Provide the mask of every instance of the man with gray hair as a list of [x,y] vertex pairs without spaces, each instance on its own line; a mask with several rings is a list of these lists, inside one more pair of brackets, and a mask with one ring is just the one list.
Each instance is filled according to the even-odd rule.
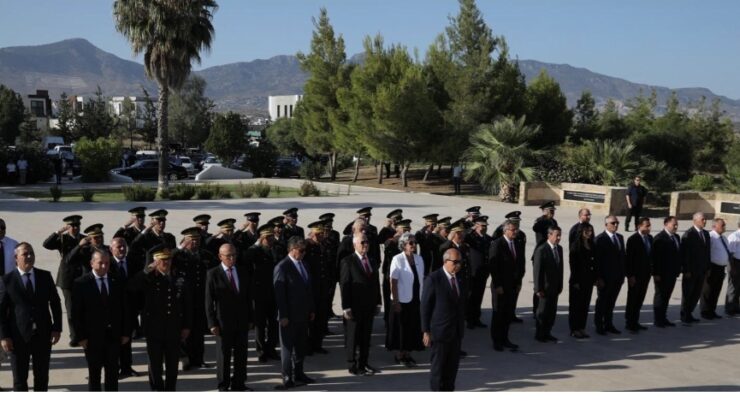
[[710,273],[710,235],[704,228],[706,224],[706,219],[704,213],[698,212],[693,215],[693,226],[686,231],[682,237],[681,246],[682,272],[683,270],[682,285],[681,320],[684,325],[700,321],[691,315],[698,303],[703,285]]
[[716,217],[713,221],[713,230],[709,233],[710,237],[710,267],[709,276],[702,289],[702,293],[700,301],[701,314],[702,318],[710,320],[722,318],[716,312],[717,303],[721,290],[725,275],[726,269],[730,262],[731,255],[727,241],[723,235],[726,229],[726,223],[724,219]]
[[734,316],[738,314],[740,310],[740,238],[740,219],[738,222],[738,229],[728,237],[728,246],[731,254],[730,259],[730,275],[726,294],[725,313],[729,316]]

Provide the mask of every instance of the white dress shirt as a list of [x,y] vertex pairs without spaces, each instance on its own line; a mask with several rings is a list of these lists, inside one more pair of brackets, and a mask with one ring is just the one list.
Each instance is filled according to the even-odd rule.
[[16,267],[15,254],[15,247],[17,246],[18,242],[13,239],[6,236],[0,240],[3,244],[4,261],[5,263],[4,269],[4,273],[8,273],[12,271]]
[[25,288],[26,284],[26,277],[25,277],[27,273],[30,273],[30,277],[34,292],[36,289],[36,284],[35,273],[33,268],[31,268],[31,270],[27,272],[23,272],[20,268],[16,268],[19,273],[21,277],[21,283]]
[[740,229],[728,236],[728,244],[730,251],[733,254],[733,258],[740,260]]
[[721,266],[727,266],[729,263],[729,246],[725,240],[725,238],[718,234],[716,231],[713,230],[709,232],[710,238],[710,255],[711,263]]
[[[392,299],[397,299],[401,303],[408,303],[412,301],[413,297],[413,291],[414,275],[411,266],[408,261],[407,256],[403,252],[393,257],[390,267],[390,277],[397,280],[397,288],[398,296],[392,296]],[[424,271],[424,265],[423,260],[420,255],[413,254],[417,274],[420,285],[420,292],[423,281]]]
[[309,274],[302,261],[303,260],[298,260],[289,255],[288,256],[293,263],[296,269],[301,275],[306,277],[307,278],[303,280],[305,281],[309,278]]

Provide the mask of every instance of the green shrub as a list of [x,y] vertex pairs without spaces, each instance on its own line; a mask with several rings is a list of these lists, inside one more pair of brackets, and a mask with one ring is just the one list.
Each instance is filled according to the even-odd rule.
[[120,143],[115,140],[100,138],[96,140],[92,140],[82,137],[75,145],[75,155],[80,159],[82,182],[103,182],[109,180],[109,171],[114,168],[119,166],[122,154],[122,149]]
[[214,198],[221,199],[227,199],[232,198],[231,192],[226,188],[222,185],[218,184],[214,184],[213,187],[213,192]]
[[61,188],[59,186],[55,185],[50,188],[50,193],[52,197],[52,201],[54,202],[58,202],[59,201],[61,197],[63,192]]
[[250,198],[254,195],[255,191],[254,185],[250,183],[246,184],[242,184],[240,181],[239,186],[239,193],[242,198]]
[[139,184],[135,184],[131,186],[122,186],[122,192],[124,196],[127,201],[154,201],[156,194],[156,189],[152,188]]
[[299,174],[301,178],[309,180],[316,180],[320,179],[324,172],[324,167],[320,161],[316,161],[306,160],[301,165],[299,169]]
[[166,194],[162,194],[162,199],[175,200],[189,200],[196,195],[197,190],[195,186],[190,184],[177,184],[166,190]]
[[254,186],[254,190],[256,195],[261,198],[265,198],[268,197],[271,191],[271,185],[265,182],[260,182],[253,184]]
[[84,202],[93,202],[94,195],[94,191],[92,190],[87,189],[81,191],[81,195],[83,203]]
[[696,191],[711,191],[713,188],[714,182],[713,178],[709,175],[703,174],[696,174],[689,180],[688,185],[691,190]]
[[214,194],[213,187],[212,189],[212,184],[208,183],[197,186],[196,199],[203,200],[209,200],[213,198]]
[[312,182],[308,181],[302,184],[299,189],[298,194],[298,195],[302,197],[315,196],[320,196],[320,191]]

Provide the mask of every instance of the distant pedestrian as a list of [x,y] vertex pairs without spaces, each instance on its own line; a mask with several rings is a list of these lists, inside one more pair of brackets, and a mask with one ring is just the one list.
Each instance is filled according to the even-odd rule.
[[9,161],[6,165],[6,170],[8,177],[8,183],[11,185],[15,185],[16,175],[17,177],[17,168],[15,162],[11,161]]
[[454,194],[458,196],[461,192],[461,181],[462,167],[459,163],[457,165],[453,167],[453,177],[452,177],[454,188]]
[[625,231],[629,231],[629,224],[633,216],[635,219],[635,230],[637,230],[637,223],[640,218],[647,193],[647,189],[641,185],[641,176],[637,176],[633,179],[633,183],[628,186],[626,197],[628,212],[625,224]]
[[17,168],[19,175],[19,181],[20,185],[25,185],[28,171],[28,165],[29,167],[27,160],[26,161],[25,156],[21,155],[20,159],[17,162]]
[[56,180],[56,185],[61,185],[61,181],[63,174],[63,161],[61,157],[56,157],[58,158],[53,159],[53,163],[55,176]]

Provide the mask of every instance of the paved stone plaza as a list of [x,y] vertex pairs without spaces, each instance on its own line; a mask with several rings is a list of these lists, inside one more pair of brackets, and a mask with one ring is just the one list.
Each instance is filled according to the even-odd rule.
[[[521,346],[518,352],[494,352],[488,329],[466,330],[463,347],[470,355],[461,361],[456,389],[470,391],[624,391],[651,390],[740,391],[740,319],[702,320],[699,324],[663,329],[652,328],[652,284],[643,306],[641,320],[649,329],[636,335],[629,334],[600,336],[593,333],[591,312],[588,328],[591,339],[580,341],[570,338],[567,322],[568,286],[559,297],[558,317],[552,333],[561,340],[556,344],[534,341],[534,322],[531,316],[531,264],[527,264],[527,272],[518,304],[518,313],[525,323],[511,326],[511,340]],[[166,230],[180,238],[179,232],[192,224],[192,217],[202,212],[210,213],[216,221],[229,217],[239,219],[247,211],[262,211],[262,220],[278,215],[291,206],[300,208],[298,225],[305,226],[324,212],[336,212],[335,229],[340,230],[352,220],[356,208],[374,206],[372,223],[380,227],[387,212],[394,208],[403,208],[405,217],[413,221],[412,230],[416,231],[421,225],[423,215],[431,213],[461,217],[469,206],[482,205],[481,213],[490,216],[489,234],[508,212],[519,208],[515,205],[482,200],[353,187],[349,196],[345,186],[322,184],[330,193],[343,192],[339,196],[283,199],[247,199],[146,203],[150,210],[164,207],[170,211]],[[371,377],[354,377],[345,368],[341,320],[332,320],[330,329],[336,333],[324,341],[329,354],[306,357],[306,373],[318,382],[297,391],[425,391],[429,389],[429,351],[414,355],[420,366],[412,370],[393,363],[393,354],[383,348],[383,321],[377,316],[369,362],[383,372]],[[31,242],[37,253],[37,267],[56,273],[59,253],[46,250],[40,245],[48,235],[62,226],[61,218],[70,214],[83,215],[82,228],[97,222],[104,223],[107,244],[115,230],[128,219],[127,211],[135,203],[50,203],[12,196],[0,188],[0,216],[6,221],[10,238]],[[66,323],[61,342],[52,351],[50,389],[56,391],[86,391],[86,366],[82,349],[69,347]],[[213,368],[180,373],[178,387],[180,391],[212,391],[216,389],[215,346],[213,338],[207,337],[206,360]],[[280,381],[279,362],[259,364],[251,341],[247,384],[258,391],[272,390]],[[134,368],[145,375],[120,381],[120,391],[148,391],[145,345],[143,341],[134,341]],[[522,228],[528,236],[527,258],[533,253],[534,237],[531,227],[540,210],[536,207],[522,208]],[[556,212],[556,219],[566,232],[576,221],[576,209],[567,208]],[[627,291],[626,283],[617,302],[615,325],[622,330]],[[669,319],[677,321],[681,286],[677,284],[669,311]],[[11,372],[5,362],[0,370],[0,388],[12,388]],[[490,292],[486,290],[483,321],[490,325]],[[603,215],[595,214],[592,220],[598,234],[603,230]],[[272,184],[297,185],[300,181],[268,180]],[[653,233],[662,229],[662,219],[653,219]],[[690,225],[690,221],[680,221],[680,234]],[[725,292],[723,287],[718,313],[722,313]],[[339,296],[337,292],[334,309],[339,312]],[[568,246],[565,239],[562,243],[567,256]],[[566,264],[565,282],[570,273]]]

